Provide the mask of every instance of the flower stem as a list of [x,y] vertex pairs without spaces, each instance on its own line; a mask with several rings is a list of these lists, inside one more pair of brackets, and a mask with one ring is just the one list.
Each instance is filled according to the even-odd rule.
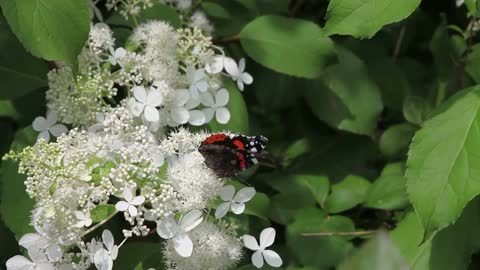
[[118,212],[119,211],[116,211],[114,212],[103,220],[96,224],[92,227],[85,231],[80,237],[83,237],[93,231],[99,227],[103,225],[115,216]]
[[378,230],[369,230],[365,231],[361,231],[343,232],[323,232],[305,233],[300,234],[303,236],[350,236],[369,235],[378,232]]

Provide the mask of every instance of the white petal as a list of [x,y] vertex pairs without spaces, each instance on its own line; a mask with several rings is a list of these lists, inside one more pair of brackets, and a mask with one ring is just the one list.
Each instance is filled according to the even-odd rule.
[[83,212],[79,211],[75,211],[74,214],[77,219],[82,220],[86,217],[85,216]]
[[149,92],[147,96],[147,105],[153,107],[155,107],[160,106],[163,100],[163,97],[160,91],[155,89]]
[[190,96],[194,99],[198,99],[199,97],[199,92],[197,87],[193,84],[192,84],[189,89]]
[[158,153],[153,153],[151,156],[152,161],[155,166],[159,167],[163,165],[164,163],[164,156],[162,154]]
[[191,83],[193,83],[195,78],[195,68],[192,66],[188,66],[186,70],[186,74],[187,80]]
[[68,128],[62,124],[56,124],[49,129],[49,130],[51,134],[55,137],[58,137],[64,134],[67,134],[68,132]]
[[276,233],[274,228],[270,227],[263,230],[260,235],[260,249],[262,249],[262,250],[272,245],[274,241]]
[[174,246],[175,249],[180,256],[185,257],[190,257],[192,253],[193,249],[193,244],[190,238],[185,234],[181,234],[179,235],[178,235],[173,238]]
[[130,204],[124,201],[121,201],[117,202],[115,206],[117,210],[122,212],[127,210]]
[[142,113],[145,107],[146,106],[142,103],[136,101],[136,100],[132,98],[127,101],[127,108],[130,112],[133,115],[137,117]]
[[216,74],[221,72],[223,68],[223,55],[219,55],[221,56],[216,56],[211,59],[211,61],[209,61],[205,67],[206,72],[210,73],[211,74]]
[[159,112],[156,108],[148,106],[145,107],[144,115],[146,120],[150,122],[154,122],[159,121],[160,117],[159,116]]
[[231,202],[231,206],[232,212],[238,215],[244,212],[245,208],[245,204],[243,203],[237,203],[233,202],[232,204]]
[[249,73],[245,72],[241,75],[241,80],[246,84],[248,85],[252,83],[253,83],[253,78]]
[[129,205],[128,210],[128,211],[130,215],[130,216],[135,217],[137,216],[138,212],[136,207],[132,205]]
[[221,108],[217,108],[216,111],[215,115],[217,122],[221,124],[225,124],[229,122],[231,116],[229,111],[228,109],[224,107],[219,107]]
[[147,100],[147,94],[145,88],[142,86],[134,86],[132,90],[134,97],[140,102],[144,104],[146,104]]
[[211,108],[205,108],[203,109],[202,110],[202,111],[205,116],[205,123],[209,123],[213,118],[214,114],[215,114],[216,110]]
[[238,192],[233,199],[233,201],[238,202],[242,202],[244,203],[252,199],[256,193],[255,189],[252,187],[245,187],[238,191]]
[[219,195],[222,199],[223,200],[229,202],[233,200],[235,191],[235,187],[232,185],[227,185],[223,187],[222,188],[219,193]]
[[43,131],[49,128],[49,127],[45,118],[41,116],[40,117],[36,117],[32,124],[33,129],[36,131]]
[[178,225],[172,216],[161,220],[157,222],[157,232],[159,236],[165,239],[169,239],[173,237],[178,231]]
[[179,124],[183,124],[187,123],[190,116],[190,115],[187,109],[182,107],[177,107],[179,108],[175,108],[171,109],[170,114],[172,120]]
[[267,263],[268,264],[273,267],[280,267],[282,264],[282,260],[280,256],[274,251],[270,250],[264,250],[262,253],[262,254],[264,258]]
[[42,138],[46,141],[48,142],[50,139],[50,135],[48,130],[43,130],[45,131],[42,131],[38,134],[37,139],[38,140]]
[[131,190],[127,188],[123,190],[123,195],[125,199],[127,202],[131,202],[133,198],[133,194]]
[[203,220],[202,213],[200,210],[192,210],[186,214],[180,219],[179,226],[184,232],[187,232],[191,230],[200,224]]
[[135,196],[131,202],[132,205],[136,205],[136,206],[140,205],[145,201],[145,197],[143,196],[136,196],[136,198]]
[[56,270],[57,268],[52,264],[48,262],[43,262],[45,263],[41,263],[37,264],[37,266],[36,270]]
[[115,52],[115,57],[118,58],[123,58],[125,57],[127,52],[124,48],[120,47],[116,49]]
[[255,251],[259,250],[260,248],[255,237],[254,237],[250,235],[243,235],[242,239],[243,239],[244,246],[249,249]]
[[204,105],[210,107],[214,106],[215,105],[215,101],[213,96],[210,92],[200,93],[200,102]]
[[90,218],[86,218],[84,221],[84,225],[85,227],[89,227],[92,223],[94,221]]
[[190,93],[188,90],[184,89],[179,89],[181,90],[176,90],[175,93],[173,104],[177,106],[181,106],[185,105],[190,98]]
[[237,86],[240,91],[243,91],[244,89],[244,85],[242,80],[240,79],[238,79],[237,82]]
[[233,76],[239,76],[240,74],[237,64],[234,59],[233,59],[229,57],[225,57],[224,60],[224,66],[227,73]]
[[243,72],[245,68],[245,58],[241,58],[239,61],[239,65],[238,63],[239,68],[239,72]]
[[46,120],[48,128],[53,126],[57,121],[57,117],[54,111],[48,111],[47,113]]
[[104,230],[102,233],[102,239],[105,246],[108,250],[112,250],[112,249],[114,245],[114,239],[112,233],[108,230]]
[[27,249],[42,249],[47,247],[48,245],[48,240],[44,237],[39,234],[35,233],[28,233],[21,237],[19,241],[19,245],[20,245]]
[[208,85],[207,81],[203,80],[199,81],[198,80],[195,84],[195,87],[197,87],[198,91],[202,92],[206,92],[208,89]]
[[23,256],[17,255],[7,260],[6,264],[7,270],[33,270],[35,266],[32,262]]
[[194,72],[194,81],[197,82],[201,80],[205,77],[205,71],[203,69],[199,69]]
[[218,220],[219,219],[225,216],[227,213],[230,207],[230,202],[223,202],[225,203],[221,203],[217,208],[215,212],[215,216]]
[[255,267],[259,268],[263,267],[264,262],[261,251],[255,251],[257,252],[253,253],[252,258],[251,256],[252,263]]
[[185,105],[185,109],[186,108],[189,110],[196,108],[199,104],[200,106],[200,99],[190,98]]
[[203,125],[205,122],[206,117],[205,116],[202,111],[198,110],[192,110],[190,111],[189,112],[189,122],[191,125],[198,126]]
[[215,98],[215,105],[218,107],[222,107],[226,105],[228,103],[229,99],[229,93],[226,89],[222,88],[216,93]]
[[44,250],[30,249],[28,249],[27,252],[29,256],[33,263],[46,262],[48,261],[47,255],[45,254]]
[[110,250],[111,257],[114,261],[117,258],[118,254],[118,246],[114,245],[112,249],[113,250]]
[[51,245],[51,246],[47,248],[46,253],[49,259],[49,261],[59,261],[62,257],[63,254],[61,249],[59,245]]

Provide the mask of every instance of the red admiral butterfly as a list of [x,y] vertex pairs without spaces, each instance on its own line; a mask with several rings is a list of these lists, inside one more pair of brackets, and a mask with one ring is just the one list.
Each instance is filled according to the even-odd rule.
[[264,149],[268,141],[267,138],[260,135],[250,137],[248,136],[240,135],[236,136],[220,133],[218,134],[214,134],[206,138],[201,144],[198,150],[204,156],[207,167],[213,170],[216,175],[220,177],[229,178],[235,176],[240,172],[249,168],[258,163],[260,158],[265,154]]

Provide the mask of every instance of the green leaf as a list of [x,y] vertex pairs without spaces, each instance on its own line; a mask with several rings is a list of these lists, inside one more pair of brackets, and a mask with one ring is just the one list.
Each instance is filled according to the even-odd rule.
[[340,216],[331,216],[327,217],[321,210],[312,208],[306,208],[299,211],[294,217],[295,221],[287,227],[287,245],[293,254],[298,260],[302,264],[316,267],[321,269],[333,267],[343,260],[353,247],[352,243],[348,241],[351,237],[347,236],[303,236],[302,233],[331,232],[347,232],[354,231],[354,225],[352,221],[346,217]]
[[463,209],[469,201],[480,193],[480,156],[476,154],[480,148],[479,110],[480,106],[480,86],[464,90],[453,97],[439,109],[437,115],[424,123],[424,127],[416,134],[410,147],[406,173],[408,194],[427,236],[438,230],[442,229],[455,221],[460,215]]
[[407,263],[393,243],[389,236],[386,232],[379,232],[375,238],[369,241],[356,251],[339,266],[337,270],[404,270],[408,269]]
[[404,123],[391,126],[383,133],[380,139],[379,147],[382,154],[389,158],[396,158],[404,156],[408,152],[408,147],[417,128],[408,123]]
[[36,56],[49,60],[64,61],[70,63],[76,62],[76,58],[80,53],[88,37],[90,25],[90,18],[88,5],[85,0],[50,0],[46,1],[40,0],[18,0],[14,1],[6,0],[1,0],[0,3],[4,14],[11,28],[17,37],[22,43],[26,49]]
[[364,205],[368,207],[389,210],[401,209],[407,206],[409,202],[407,197],[405,183],[406,185],[406,179],[404,175],[405,171],[405,165],[402,163],[392,163],[385,166],[380,176],[372,185],[366,197]]
[[322,84],[317,83],[315,88],[315,86],[305,91],[305,97],[307,102],[314,113],[320,120],[324,121],[331,126],[339,129],[359,134],[372,135],[377,125],[377,119],[383,108],[380,92],[379,88],[370,79],[366,68],[364,64],[360,59],[347,49],[338,47],[339,63],[328,67]]
[[0,263],[5,266],[6,261],[12,257],[18,254],[18,245],[17,241],[12,233],[0,219],[0,243],[2,243],[0,246]]
[[134,270],[144,270],[142,262],[140,262],[135,268]]
[[[169,23],[173,27],[178,29],[181,25],[181,21],[178,13],[176,9],[171,6],[164,4],[158,3],[154,3],[153,6],[145,9],[142,9],[136,17],[137,23],[138,24],[144,23],[153,20],[160,20]],[[115,26],[121,25],[130,27],[135,28],[136,25],[133,19],[126,20],[120,13],[117,12],[108,18],[106,22]]]
[[477,44],[472,47],[472,51],[467,55],[467,57],[465,65],[465,70],[476,83],[479,84],[480,82],[480,71],[477,66],[480,66],[480,44]]
[[364,201],[371,185],[369,181],[363,178],[353,175],[348,176],[342,181],[336,184],[332,185],[332,192],[325,202],[325,207],[329,213],[336,213],[344,211],[354,207]]
[[425,99],[421,97],[415,96],[409,96],[404,100],[403,107],[403,114],[406,120],[411,123],[421,126],[428,118],[434,107]]
[[322,30],[314,23],[298,19],[294,19],[278,16],[269,15],[259,17],[244,27],[240,34],[240,40],[243,48],[249,56],[262,65],[281,73],[296,76],[308,78],[315,78],[322,74],[325,66],[335,59],[335,52],[332,41],[324,35]]
[[159,270],[164,269],[164,263],[162,257],[163,257],[164,243],[136,242],[131,242],[127,241],[119,250],[118,258],[114,262],[114,269],[123,270],[128,270],[135,269],[140,263],[144,269],[153,268]]
[[295,216],[306,208],[310,208],[315,207],[315,200],[313,196],[309,196],[304,193],[300,192],[289,192],[288,190],[284,190],[285,193],[281,193],[276,195],[271,198],[271,209],[269,212],[269,218],[277,223],[281,224],[286,225],[295,221]]
[[34,57],[26,51],[10,30],[6,22],[2,17],[0,20],[0,32],[2,33],[0,36],[0,79],[2,82],[2,90],[0,90],[0,99],[13,99],[23,95],[28,92],[40,87],[47,85],[46,73],[49,71],[46,63],[40,59]]
[[465,0],[464,3],[467,8],[469,17],[470,16],[476,16],[480,15],[480,8],[479,4],[477,0]]
[[[26,188],[23,182],[26,180],[26,176],[18,173],[18,165],[14,162],[10,160],[2,161],[1,177],[2,191],[1,197],[0,212],[5,223],[8,227],[15,235],[18,238],[27,233],[33,231],[33,229],[30,225],[30,217],[34,202],[28,195],[25,190]],[[19,151],[26,146],[35,144],[37,133],[30,127],[29,127],[19,131],[16,135],[13,143],[11,149],[15,151]]]
[[105,205],[99,205],[93,209],[91,211],[91,217],[93,222],[99,222],[103,220],[112,214],[116,212],[116,210],[115,205],[111,205],[107,204]]
[[312,194],[315,198],[317,202],[323,207],[329,193],[330,184],[328,178],[329,177],[317,175],[296,175],[295,180],[307,188]]
[[246,207],[244,213],[247,214],[252,215],[268,220],[268,216],[270,208],[270,200],[266,194],[260,192],[256,192],[256,193],[252,200],[246,203]]
[[480,206],[479,201],[477,198],[466,207],[464,212],[455,224],[438,233],[431,239],[429,239],[422,243],[423,233],[422,226],[413,212],[407,215],[397,226],[391,233],[392,238],[394,242],[408,262],[411,270],[466,270],[470,262],[470,258],[472,254],[480,250],[480,234],[478,229],[480,225]]
[[420,4],[421,0],[405,0],[401,1],[393,0],[384,0],[380,1],[374,0],[331,0],[328,8],[325,29],[329,35],[335,34],[346,35],[351,35],[358,38],[370,38],[385,25],[403,20],[411,14]]
[[208,126],[212,132],[220,132],[226,130],[231,130],[229,131],[245,134],[249,134],[249,128],[248,113],[246,104],[241,92],[239,91],[231,80],[224,80],[224,86],[228,91],[230,95],[229,101],[226,107],[229,109],[231,117],[227,124],[220,124],[216,122],[215,117],[208,125]]
[[0,117],[15,118],[17,118],[17,113],[13,104],[10,100],[0,100]]

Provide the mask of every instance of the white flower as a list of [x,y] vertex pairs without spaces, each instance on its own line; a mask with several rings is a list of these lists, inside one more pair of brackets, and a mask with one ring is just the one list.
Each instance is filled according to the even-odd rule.
[[54,137],[58,137],[68,132],[68,129],[62,124],[56,124],[57,120],[57,116],[56,115],[53,111],[49,111],[47,114],[46,118],[42,117],[38,117],[33,121],[32,126],[34,130],[40,132],[38,135],[37,139],[43,138],[44,139],[48,142],[50,139],[50,132]]
[[132,89],[135,99],[130,99],[127,105],[128,110],[135,116],[140,116],[143,112],[146,120],[151,122],[155,122],[159,120],[159,111],[155,108],[163,102],[163,98],[159,90],[153,89],[149,89],[148,94],[145,88],[141,86],[136,86]]
[[183,216],[177,223],[173,217],[168,218],[160,220],[157,224],[157,232],[159,236],[165,239],[172,239],[176,251],[180,256],[185,257],[190,257],[193,251],[193,243],[187,234],[190,231],[200,224],[203,219],[201,210],[193,210]]
[[114,239],[112,233],[108,230],[104,230],[102,234],[103,246],[98,244],[98,242],[92,242],[96,246],[90,251],[93,251],[94,262],[97,269],[102,270],[111,270],[113,267],[113,261],[117,258],[118,254],[118,247],[114,243]]
[[80,228],[85,227],[89,227],[92,223],[92,221],[89,210],[85,213],[81,211],[75,211],[74,214],[78,221],[75,225],[76,227]]
[[[53,241],[48,238],[37,233],[29,233],[19,238],[19,245],[27,249],[30,253],[35,254],[39,253],[40,251],[44,251],[48,257],[49,261],[56,261],[60,260],[63,254],[61,248],[58,243]],[[34,258],[30,256],[32,259]]]
[[267,264],[273,267],[280,267],[282,264],[282,260],[278,254],[274,251],[265,249],[273,244],[275,237],[276,231],[270,227],[263,230],[260,235],[260,246],[254,237],[250,235],[246,235],[242,236],[245,247],[251,250],[255,251],[251,258],[253,265],[260,269],[264,265],[264,258]]
[[139,196],[133,197],[133,195],[130,189],[125,189],[123,192],[124,197],[125,201],[120,201],[115,204],[117,210],[123,212],[128,210],[129,214],[133,217],[135,217],[138,213],[136,206],[137,206],[141,205],[145,200],[145,196]]
[[43,254],[39,252],[32,252],[28,249],[29,256],[31,260],[21,255],[17,255],[9,259],[6,263],[7,270],[54,270],[56,269],[52,263],[48,262],[47,257]]
[[101,22],[103,22],[103,17],[100,10],[99,9],[96,5],[100,0],[94,0],[96,1],[90,0],[88,2],[89,6],[90,18],[93,19],[95,18],[93,17],[97,17],[97,19]]
[[184,124],[188,122],[193,125],[199,126],[205,123],[205,115],[202,111],[198,110],[192,110],[195,108],[201,103],[197,100],[191,98],[189,91],[185,89],[181,89],[175,91],[173,95],[173,100],[169,112],[170,126],[177,126],[180,124]]
[[224,202],[219,205],[216,210],[215,215],[217,219],[224,217],[231,207],[232,212],[238,215],[242,213],[245,209],[245,203],[251,200],[255,194],[255,189],[251,187],[247,187],[243,188],[235,195],[235,189],[233,185],[224,186],[220,192],[220,196]]
[[237,82],[237,86],[242,92],[244,88],[244,84],[250,84],[254,81],[252,77],[249,73],[245,72],[244,73],[245,65],[245,59],[243,58],[240,60],[238,66],[237,63],[232,58],[226,57],[224,59],[224,64],[226,72],[231,75],[232,79]]
[[113,65],[118,65],[122,66],[119,60],[123,59],[126,55],[127,52],[126,51],[124,48],[120,47],[115,50],[113,49],[115,48],[111,47],[108,49],[110,50],[110,54],[108,57],[108,61]]
[[193,66],[188,66],[186,71],[186,75],[187,79],[190,84],[190,85],[189,89],[192,97],[198,100],[199,92],[206,92],[208,88],[208,83],[205,79],[204,81],[205,73],[204,69],[200,69],[196,70]]
[[218,123],[225,124],[230,120],[230,114],[229,110],[225,107],[229,100],[229,94],[226,89],[222,88],[215,94],[215,98],[212,94],[208,92],[202,94],[201,97],[202,104],[208,107],[202,110],[205,115],[205,122],[210,122],[214,115]]
[[205,71],[211,74],[217,74],[221,72],[223,70],[224,66],[224,56],[222,55],[215,55],[217,56],[213,56],[208,62],[205,67]]

